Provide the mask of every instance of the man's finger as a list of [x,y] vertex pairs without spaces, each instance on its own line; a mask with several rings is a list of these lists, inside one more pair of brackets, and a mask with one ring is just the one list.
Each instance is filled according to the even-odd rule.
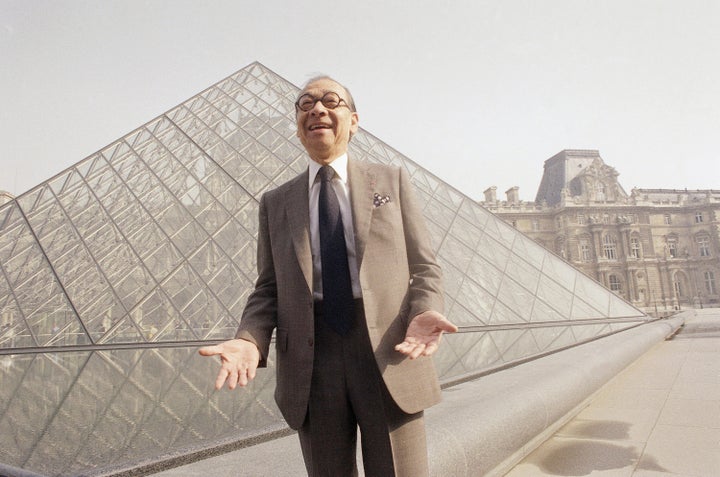
[[442,331],[450,333],[454,333],[458,331],[458,327],[446,319],[442,319],[437,325]]
[[424,350],[427,348],[424,344],[417,344],[409,355],[410,359],[415,359],[422,355]]
[[423,352],[423,356],[431,356],[439,347],[437,342],[433,342],[433,343],[428,344]]
[[415,346],[407,341],[405,341],[395,346],[395,350],[405,354],[408,354],[413,348]]
[[248,383],[249,382],[248,371],[247,369],[241,369],[239,373],[238,374],[238,385],[242,387],[245,387]]
[[228,381],[228,388],[231,390],[235,389],[236,385],[241,382],[241,375],[237,369],[236,368],[232,368],[229,372]]
[[200,355],[205,356],[212,356],[217,355],[222,353],[223,351],[222,347],[219,345],[211,345],[209,346],[201,347],[198,351]]
[[227,370],[223,367],[219,372],[215,383],[215,389],[218,390],[222,388],[229,374]]
[[248,377],[248,381],[250,381],[254,379],[256,375],[256,371],[257,367],[258,366],[252,365],[248,367],[248,371],[247,373]]

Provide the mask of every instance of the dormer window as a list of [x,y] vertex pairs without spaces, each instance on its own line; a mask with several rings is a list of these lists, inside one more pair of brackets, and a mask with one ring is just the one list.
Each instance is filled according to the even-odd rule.
[[596,185],[595,190],[595,196],[596,201],[603,202],[606,200],[606,190],[605,186],[602,182],[598,182]]

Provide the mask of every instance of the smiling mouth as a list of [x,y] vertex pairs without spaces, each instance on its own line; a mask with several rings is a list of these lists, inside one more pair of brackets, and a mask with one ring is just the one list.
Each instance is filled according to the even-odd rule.
[[311,125],[308,129],[311,131],[313,131],[321,129],[330,129],[330,126],[325,124],[313,124],[315,125]]

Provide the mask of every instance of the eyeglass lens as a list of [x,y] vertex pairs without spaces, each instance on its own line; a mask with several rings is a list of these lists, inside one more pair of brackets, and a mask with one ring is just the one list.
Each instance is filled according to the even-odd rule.
[[318,101],[322,102],[323,106],[328,109],[334,109],[339,106],[342,100],[337,93],[331,92],[327,92],[320,98],[316,98],[311,95],[306,93],[299,98],[296,104],[297,104],[298,108],[304,111],[310,111]]

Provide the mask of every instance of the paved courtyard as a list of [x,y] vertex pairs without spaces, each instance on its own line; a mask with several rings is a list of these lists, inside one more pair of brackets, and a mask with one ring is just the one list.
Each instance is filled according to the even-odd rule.
[[696,316],[687,319],[683,328],[671,339],[660,343],[598,392],[589,406],[513,469],[505,477],[581,476],[604,477],[716,477],[720,476],[720,309],[697,310]]

